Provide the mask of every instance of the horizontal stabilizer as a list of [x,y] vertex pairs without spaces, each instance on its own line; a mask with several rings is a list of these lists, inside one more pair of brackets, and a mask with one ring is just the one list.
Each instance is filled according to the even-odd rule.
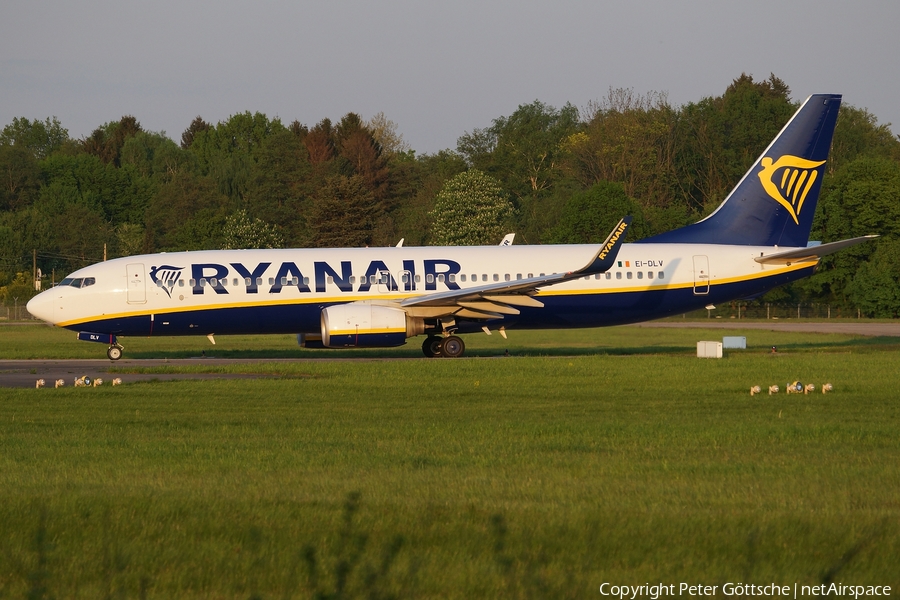
[[822,257],[836,252],[841,250],[873,239],[879,237],[878,235],[868,235],[860,237],[804,248],[797,249],[756,257],[755,261],[762,264],[785,264],[808,261],[815,261]]

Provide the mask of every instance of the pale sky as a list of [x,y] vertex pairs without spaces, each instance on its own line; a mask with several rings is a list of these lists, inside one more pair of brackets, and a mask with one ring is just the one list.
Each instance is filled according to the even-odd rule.
[[294,119],[311,126],[326,117],[335,121],[351,110],[366,119],[383,111],[418,155],[456,147],[457,137],[537,99],[559,108],[569,101],[580,109],[615,88],[632,88],[636,93],[665,92],[675,106],[721,94],[743,72],[761,81],[773,73],[787,83],[796,102],[813,93],[843,93],[845,103],[868,110],[900,134],[900,3],[895,0],[747,0],[512,1],[342,0],[319,1],[165,0],[138,2],[131,0],[4,0],[0,8],[0,128],[18,117],[41,120],[55,115],[74,138],[84,138],[96,127],[130,113],[148,131],[164,132],[176,142],[196,115],[213,124],[243,111],[260,112],[289,124]]

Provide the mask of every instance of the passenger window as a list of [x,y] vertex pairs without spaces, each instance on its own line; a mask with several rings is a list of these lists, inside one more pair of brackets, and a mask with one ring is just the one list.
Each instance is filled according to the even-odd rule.
[[467,277],[465,274],[461,274],[460,276],[460,280],[461,282],[465,282],[467,281]]
[[523,274],[519,273],[516,276],[517,281],[522,279],[522,275]]
[[626,273],[626,278],[630,280],[631,279],[633,278],[633,273],[629,271],[629,272]]
[[505,281],[510,281],[510,274],[505,274]]
[[281,286],[286,286],[287,284],[287,278],[285,277],[281,277],[281,282],[280,280]]
[[448,280],[451,282],[455,282],[456,276],[455,278],[455,274],[452,274],[452,273],[448,275]]
[[643,272],[637,272],[637,279],[643,279]]
[[444,274],[442,273],[437,275],[437,280],[438,282],[443,283],[445,279]]
[[622,279],[622,273],[620,272],[616,272],[616,279],[618,280]]
[[605,278],[608,280],[611,279],[611,273],[607,271],[605,274]]
[[426,283],[434,283],[434,275],[432,274],[427,274],[426,277]]
[[178,283],[178,287],[184,287],[184,280],[180,279],[179,279],[177,283]]
[[333,278],[333,276],[327,276],[326,279],[327,284],[332,284],[334,283]]
[[246,277],[244,281],[245,286],[250,287],[251,285],[251,278],[247,277]]
[[482,280],[483,282],[487,282],[488,280],[488,275],[486,274],[482,274]]
[[275,282],[275,279],[272,277],[271,276],[268,280],[268,285],[273,286]]
[[493,274],[493,281],[495,282],[499,281],[499,275],[497,274]]
[[664,277],[664,273],[665,272],[662,271],[658,272],[658,277],[659,279],[663,279]]
[[207,283],[207,281],[205,278],[201,278],[200,281],[200,286],[202,287],[206,287]]
[[259,277],[256,280],[257,286],[259,286],[263,285],[263,278]]
[[421,281],[421,275],[417,274],[416,274],[414,278],[414,279],[416,283],[420,283]]
[[648,279],[653,279],[653,272],[651,271],[647,273]]

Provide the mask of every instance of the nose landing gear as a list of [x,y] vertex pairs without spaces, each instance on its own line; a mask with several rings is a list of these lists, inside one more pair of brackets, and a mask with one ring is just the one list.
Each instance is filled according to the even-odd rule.
[[122,357],[123,347],[117,344],[109,347],[107,351],[107,355],[110,360],[113,361],[119,360]]

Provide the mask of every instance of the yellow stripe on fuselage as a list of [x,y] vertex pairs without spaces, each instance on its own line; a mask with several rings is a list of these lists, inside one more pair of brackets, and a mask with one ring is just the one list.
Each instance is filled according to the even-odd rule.
[[[156,310],[131,310],[60,322],[55,325],[64,328],[95,321],[125,318],[147,315],[162,316],[190,312],[295,305],[344,303],[358,301],[399,301],[407,298],[418,297],[426,294],[400,293],[358,297],[338,296],[321,297],[316,296],[287,299],[267,300],[263,299],[253,302],[214,303],[177,307],[172,307]],[[693,288],[698,284],[693,281],[661,284],[657,281],[644,285],[632,285],[625,287],[582,289],[571,290],[548,288],[539,290],[537,297],[567,296],[582,296],[669,290]],[[772,277],[814,266],[814,262],[805,262],[745,275],[709,280],[708,285],[712,287]],[[707,282],[700,283],[704,288]]]

